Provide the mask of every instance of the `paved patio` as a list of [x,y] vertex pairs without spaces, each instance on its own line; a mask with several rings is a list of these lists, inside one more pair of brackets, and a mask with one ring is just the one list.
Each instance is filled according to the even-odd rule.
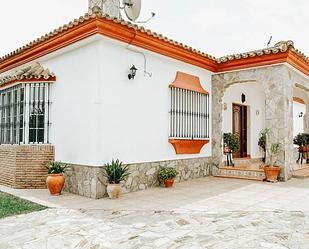
[[210,177],[178,184],[172,189],[157,188],[123,195],[117,200],[102,199],[94,200],[69,194],[65,194],[59,197],[50,197],[45,190],[14,190],[0,186],[0,191],[5,191],[53,207],[57,207],[38,212],[0,220],[0,248],[129,248],[229,248],[309,248],[309,179],[294,179],[286,183],[273,184],[260,182]]

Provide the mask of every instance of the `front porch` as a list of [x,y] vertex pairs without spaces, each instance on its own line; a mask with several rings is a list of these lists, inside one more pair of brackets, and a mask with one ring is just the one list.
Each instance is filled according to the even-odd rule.
[[[272,144],[279,143],[281,148],[275,164],[282,169],[278,180],[286,181],[292,178],[295,170],[302,169],[303,165],[297,165],[294,151],[293,138],[297,132],[304,132],[308,133],[309,129],[307,112],[309,104],[308,98],[309,88],[309,82],[308,77],[287,65],[283,64],[281,65],[267,66],[248,70],[244,70],[222,73],[214,75],[212,79],[212,104],[213,108],[212,113],[213,120],[212,125],[213,144],[212,145],[213,156],[218,168],[214,170],[214,175],[223,177],[259,180],[264,180],[264,173],[260,163],[253,161],[263,157],[263,152],[258,145],[259,136],[261,131],[266,128],[271,129],[271,134],[268,139],[267,148]],[[223,133],[233,133],[239,136],[241,152],[238,157],[252,158],[253,162],[245,159],[238,160],[234,168],[226,167],[223,151]],[[303,107],[294,107],[295,100],[303,99]],[[269,160],[266,156],[266,164],[269,164]],[[246,115],[242,115],[244,111]]]

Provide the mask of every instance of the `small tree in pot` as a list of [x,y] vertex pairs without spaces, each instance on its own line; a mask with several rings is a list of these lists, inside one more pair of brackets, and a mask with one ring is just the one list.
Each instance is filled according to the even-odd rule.
[[104,165],[104,176],[107,178],[108,182],[107,191],[109,198],[113,199],[118,198],[121,191],[121,186],[120,182],[126,179],[126,178],[129,174],[128,166],[123,166],[122,162],[121,162],[117,159],[116,161],[112,160],[112,162]]
[[237,152],[239,149],[240,143],[239,138],[237,135],[230,133],[224,133],[223,136],[224,148],[224,152],[227,156],[227,165],[230,166],[230,165],[234,166],[234,164],[232,160],[232,153]]
[[293,144],[297,145],[299,146],[298,150],[300,153],[303,152],[307,152],[307,146],[309,141],[308,140],[308,134],[303,133],[299,133],[299,134],[295,136],[293,140]]
[[60,162],[55,161],[51,161],[48,166],[46,166],[48,170],[48,176],[46,182],[48,188],[51,195],[60,195],[65,183],[65,178],[63,174],[64,173],[66,168],[67,168],[67,165]]
[[268,128],[263,129],[260,133],[260,136],[258,141],[258,145],[262,148],[263,152],[263,158],[262,160],[265,164],[266,160],[266,141],[267,137],[271,130]]
[[280,167],[276,165],[278,157],[278,155],[280,151],[280,143],[274,143],[272,144],[271,144],[270,148],[265,151],[267,151],[267,155],[269,159],[269,164],[265,166],[264,167],[264,171],[266,176],[266,180],[270,182],[277,182],[278,177],[280,172]]
[[172,187],[175,179],[178,173],[177,170],[171,167],[161,167],[159,170],[158,174],[159,180],[163,181],[166,188],[171,187]]

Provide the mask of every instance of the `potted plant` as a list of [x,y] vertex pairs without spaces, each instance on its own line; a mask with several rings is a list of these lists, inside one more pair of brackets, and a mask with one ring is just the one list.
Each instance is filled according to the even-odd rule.
[[239,148],[240,143],[239,138],[237,135],[230,133],[224,133],[223,136],[224,147],[223,151],[225,155],[226,153],[227,159],[227,166],[234,166],[234,164],[232,158],[232,153],[236,152],[240,149]]
[[263,129],[260,133],[260,136],[258,141],[258,145],[262,148],[264,154],[263,157],[262,161],[265,163],[266,161],[266,141],[267,137],[270,132],[270,129],[268,128]]
[[112,162],[104,165],[104,175],[107,179],[108,180],[107,191],[109,198],[114,199],[119,197],[121,190],[121,186],[120,182],[124,180],[129,174],[128,170],[128,166],[123,166],[122,161],[121,163],[118,159],[116,160],[112,160]]
[[306,152],[308,151],[307,144],[308,146],[308,135],[304,133],[299,133],[299,134],[295,136],[293,140],[293,144],[300,146],[298,148],[299,153]]
[[280,172],[280,167],[276,165],[278,155],[280,151],[280,143],[275,143],[271,144],[270,148],[266,150],[268,155],[267,155],[269,159],[269,165],[265,165],[264,167],[264,171],[266,176],[266,180],[270,182],[277,182],[278,177]]
[[165,187],[169,188],[173,186],[175,177],[176,177],[178,173],[176,169],[171,167],[161,167],[159,170],[158,175],[159,179],[164,182]]
[[224,152],[227,153],[233,153],[238,151],[239,149],[240,142],[238,136],[234,134],[230,133],[224,133],[223,137],[224,147]]
[[46,180],[46,183],[48,188],[51,195],[60,195],[65,183],[65,178],[63,174],[64,173],[67,166],[66,164],[62,164],[61,162],[53,161],[52,161],[47,165],[49,166],[46,166],[48,170],[48,176]]

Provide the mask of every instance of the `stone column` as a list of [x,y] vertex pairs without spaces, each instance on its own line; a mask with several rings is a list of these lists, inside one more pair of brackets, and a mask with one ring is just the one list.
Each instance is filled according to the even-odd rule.
[[282,66],[273,67],[267,72],[260,75],[259,80],[264,86],[266,98],[266,115],[265,117],[266,127],[271,129],[271,134],[267,142],[269,148],[272,143],[280,143],[281,147],[277,162],[276,164],[281,167],[280,180],[286,181],[291,178],[292,174],[293,158],[293,80],[290,76],[286,67]]
[[223,134],[222,127],[223,119],[222,117],[223,113],[222,99],[224,95],[224,84],[225,80],[222,77],[224,76],[217,75],[213,75],[212,78],[212,117],[212,135],[211,139],[212,143],[212,150],[213,164],[217,166],[221,165],[223,161],[223,150],[222,146],[223,138]]
[[309,133],[309,106],[308,99],[309,101],[309,96],[308,92],[306,92],[306,96],[307,98],[305,99],[306,111],[305,115],[304,116],[304,133]]

